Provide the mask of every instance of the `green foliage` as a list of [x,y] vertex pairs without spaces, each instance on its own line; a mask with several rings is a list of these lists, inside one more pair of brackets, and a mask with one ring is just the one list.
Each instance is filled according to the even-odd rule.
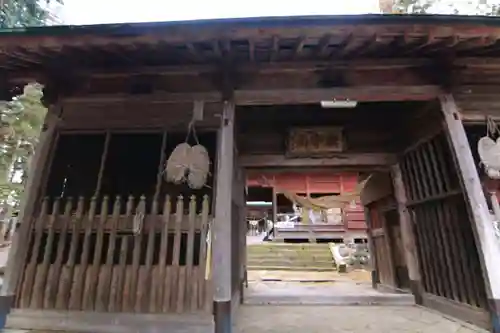
[[472,0],[465,2],[457,3],[457,1],[449,0],[396,0],[394,6],[395,12],[409,14],[453,14],[476,15],[496,16],[500,14],[500,0]]
[[43,122],[47,110],[40,104],[40,98],[42,94],[40,85],[32,84],[26,87],[23,95],[19,96],[12,101],[4,104],[0,108],[0,119],[4,129],[2,138],[0,142],[0,200],[3,204],[9,201],[13,203],[17,203],[23,191],[24,184],[28,169],[29,163],[34,151]]
[[394,5],[395,11],[399,13],[416,14],[423,14],[427,13],[429,9],[433,4],[436,0],[397,0]]
[[62,0],[47,0],[43,1],[35,0],[4,0],[1,2],[3,5],[0,12],[0,28],[28,27],[31,26],[41,26],[49,24],[55,19],[48,9],[47,6],[54,2],[62,4]]
[[[42,94],[40,85],[32,84],[26,87],[23,95],[19,96],[8,102],[0,102],[0,205],[3,210],[10,207],[16,207],[22,195],[30,161],[33,155],[46,112],[40,101]],[[41,26],[53,23],[55,19],[51,13],[48,6],[52,3],[62,4],[62,0],[0,0],[0,28],[15,28],[33,26]]]

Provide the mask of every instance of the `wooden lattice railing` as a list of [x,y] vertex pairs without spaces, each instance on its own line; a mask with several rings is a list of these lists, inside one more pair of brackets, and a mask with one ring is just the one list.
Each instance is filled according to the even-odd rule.
[[[148,203],[145,197],[141,197],[136,207],[133,197],[129,197],[124,210],[122,200],[118,197],[111,208],[109,197],[103,197],[99,205],[96,198],[87,201],[80,197],[75,207],[71,199],[55,199],[49,206],[49,199],[44,199],[39,215],[32,221],[24,269],[16,297],[16,306],[22,308],[99,311],[97,312],[179,313],[203,311],[210,311],[211,305],[210,283],[205,279],[206,257],[207,250],[206,241],[209,219],[209,200],[206,195],[199,204],[194,196],[190,198],[186,215],[183,197],[178,197],[175,206],[168,195],[162,205],[155,199]],[[141,218],[135,212],[144,210],[150,204],[148,212],[142,219],[142,229],[134,233],[134,219]]]

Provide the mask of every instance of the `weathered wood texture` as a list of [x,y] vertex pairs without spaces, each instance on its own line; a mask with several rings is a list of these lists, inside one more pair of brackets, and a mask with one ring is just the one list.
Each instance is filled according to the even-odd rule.
[[439,97],[445,122],[445,126],[451,146],[456,167],[459,171],[459,176],[466,200],[470,219],[472,232],[479,255],[479,259],[484,285],[484,291],[488,299],[488,306],[491,313],[492,321],[493,331],[500,331],[500,270],[498,266],[496,258],[500,257],[500,245],[489,209],[487,204],[485,191],[479,177],[478,169],[473,157],[472,150],[469,143],[464,126],[459,116],[458,108],[452,95],[448,94]]
[[[408,208],[415,234],[423,286],[426,293],[456,302],[465,304],[472,308],[485,310],[487,306],[484,284],[480,274],[481,268],[476,243],[474,239],[469,215],[456,169],[453,162],[453,158],[445,135],[440,133],[404,154],[400,163],[403,180],[405,185]],[[453,309],[449,306],[449,312],[453,313]]]
[[245,196],[246,180],[244,170],[238,162],[238,159],[235,153],[234,162],[232,192],[232,214],[231,218],[232,228],[231,244],[232,258],[232,293],[233,309],[237,309],[239,305],[239,300],[242,294],[243,282],[244,275],[242,273],[242,268],[245,262],[243,261],[244,257],[243,253],[247,251],[241,238],[246,236],[246,194]]
[[56,310],[42,309],[44,310],[26,309],[13,309],[8,318],[7,325],[8,329],[27,330],[56,331],[90,333],[122,333],[155,332],[183,333],[188,332],[213,332],[213,317],[211,313],[207,312],[186,313],[182,314],[166,313],[153,314],[135,313],[122,313],[79,311]]
[[[322,154],[326,164],[329,158],[333,160],[337,157],[339,165],[343,158],[347,163],[365,165],[377,160],[377,158],[369,153],[389,153],[398,151],[401,137],[396,129],[402,126],[408,118],[415,114],[427,104],[423,103],[393,103],[389,102],[360,104],[355,109],[322,109],[318,100],[317,104],[305,105],[238,107],[237,111],[238,119],[238,136],[237,141],[240,154],[244,156],[259,155],[286,155],[278,162],[292,166],[293,160],[287,151],[289,140],[290,131],[298,127],[321,128],[329,125],[342,128],[343,151],[336,153]],[[354,153],[364,153],[368,155],[360,155],[355,159],[356,155],[348,156]],[[378,158],[383,160],[383,156]]]
[[422,304],[422,286],[415,237],[415,233],[409,212],[407,206],[407,198],[400,166],[397,164],[391,168],[391,173],[393,182],[394,194],[398,207],[398,214],[401,237],[402,253],[404,256],[407,268],[410,285],[417,304]]
[[500,82],[490,84],[484,83],[473,85],[463,85],[456,88],[454,92],[454,96],[462,118],[465,123],[485,123],[486,116],[490,116],[497,120],[500,119],[500,98],[497,93],[500,88]]
[[377,264],[377,282],[387,286],[397,287],[394,257],[393,254],[394,249],[391,246],[390,235],[388,231],[387,224],[385,217],[385,213],[395,209],[395,203],[393,197],[387,196],[371,204],[367,207],[370,217],[370,221],[371,223],[369,232],[373,241],[373,252],[374,260]]
[[234,237],[234,221],[238,219],[237,208],[233,203],[234,178],[235,146],[234,142],[235,130],[235,104],[231,101],[225,101],[219,130],[217,149],[217,169],[215,209],[215,217],[213,226],[211,231],[212,253],[213,260],[212,265],[212,275],[214,291],[213,295],[215,332],[220,333],[229,333],[232,329],[232,315],[231,302],[233,295],[235,272],[235,262],[239,261],[237,248],[233,254],[235,241]]
[[214,301],[231,301],[232,274],[231,270],[232,258],[232,242],[231,238],[232,234],[233,216],[232,210],[234,167],[235,148],[234,143],[234,128],[235,114],[234,105],[230,102],[226,102],[224,106],[222,118],[220,120],[220,126],[218,138],[217,155],[217,175],[215,193],[216,197],[215,204],[215,212],[216,216],[212,231],[213,239],[212,251],[213,255],[212,271],[215,290],[214,297]]
[[500,85],[500,68],[498,60],[494,58],[487,58],[483,60],[477,59],[462,59],[461,64],[466,67],[461,69],[456,76],[456,86],[452,91],[461,116],[464,123],[485,123],[485,116],[491,116],[500,120],[500,99],[498,92]]
[[[167,128],[171,131],[178,130],[185,131],[193,116],[193,104],[188,102],[180,103],[156,103],[153,101],[144,100],[136,101],[132,98],[127,98],[121,103],[116,103],[103,101],[91,102],[68,102],[64,103],[62,117],[60,124],[60,129],[65,130],[121,129],[134,129],[139,130],[150,129]],[[203,120],[197,121],[196,126],[203,128],[216,128],[220,121],[221,103],[206,103],[203,112]]]
[[[82,197],[75,202],[69,198],[65,200],[55,199],[50,214],[48,199],[44,200],[40,213],[33,221],[28,239],[28,255],[17,292],[15,306],[24,309],[78,310],[100,312],[173,313],[210,311],[212,299],[209,286],[211,281],[205,281],[206,235],[209,219],[209,201],[207,195],[199,207],[194,196],[189,199],[189,211],[184,215],[184,199],[180,196],[174,204],[168,195],[163,203],[154,199],[150,212],[142,218],[141,212],[145,211],[146,198],[142,196],[137,203],[131,196],[127,202],[125,215],[120,215],[121,203],[119,196],[114,202],[112,210],[108,211],[109,198],[104,196],[100,203],[95,198],[88,200]],[[159,205],[163,205],[163,214],[159,214]],[[64,205],[64,214],[59,212]],[[98,205],[102,207],[96,215]]]
[[14,234],[13,244],[10,249],[7,264],[7,269],[3,281],[1,291],[2,295],[13,295],[16,289],[17,282],[21,273],[23,263],[27,255],[27,249],[23,242],[28,238],[30,226],[34,214],[36,210],[36,205],[40,191],[43,186],[43,181],[45,174],[49,172],[51,158],[57,138],[57,128],[59,120],[53,107],[47,114],[44,123],[45,128],[40,134],[39,141],[36,149],[36,153],[31,162],[29,173],[23,198],[20,208],[20,212],[18,219],[21,223],[19,231]]

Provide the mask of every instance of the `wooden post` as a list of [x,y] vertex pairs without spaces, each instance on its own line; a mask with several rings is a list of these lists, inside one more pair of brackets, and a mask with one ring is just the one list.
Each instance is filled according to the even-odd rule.
[[245,171],[240,167],[241,177],[240,182],[241,190],[240,188],[241,204],[241,208],[240,221],[238,221],[240,229],[239,230],[240,262],[240,300],[240,304],[243,304],[244,300],[244,287],[246,284],[246,231],[246,218],[247,214],[246,207],[246,200],[247,196],[246,191],[246,180]]
[[416,244],[412,222],[410,215],[407,208],[407,200],[401,169],[398,163],[391,167],[391,171],[394,189],[394,193],[398,208],[401,230],[401,234],[410,283],[410,287],[417,304],[422,304],[422,298],[423,288],[420,274]]
[[367,227],[367,232],[368,242],[370,254],[370,260],[371,272],[372,286],[375,290],[380,282],[379,276],[379,272],[375,246],[372,235],[372,226],[370,213],[369,208],[365,206],[364,211],[365,219]]
[[273,183],[272,192],[272,211],[273,231],[273,240],[275,240],[277,232],[276,232],[277,212],[278,207],[277,206],[277,193],[274,185]]
[[452,95],[447,94],[440,96],[441,109],[444,115],[445,123],[451,145],[453,150],[465,195],[469,205],[469,209],[472,219],[472,228],[478,250],[486,292],[489,300],[490,310],[492,316],[493,332],[500,333],[500,265],[498,265],[498,258],[500,258],[500,242],[496,236],[492,219],[488,209],[487,203],[472,154],[469,142],[456,104]]
[[219,132],[217,173],[215,207],[215,218],[213,223],[212,234],[213,238],[212,249],[213,257],[212,266],[214,289],[214,311],[215,333],[230,333],[232,329],[231,306],[231,238],[232,234],[231,229],[231,211],[233,179],[234,149],[234,104],[226,100],[223,105],[223,113],[221,119],[221,126]]
[[6,317],[9,312],[15,290],[19,282],[24,265],[24,258],[27,252],[29,243],[27,239],[33,216],[34,215],[38,197],[43,180],[43,176],[48,165],[52,143],[55,137],[58,120],[55,110],[52,107],[47,113],[37,147],[29,168],[29,173],[26,184],[24,197],[22,201],[18,218],[20,225],[19,231],[14,234],[11,248],[9,252],[5,276],[0,293],[0,329],[4,328]]

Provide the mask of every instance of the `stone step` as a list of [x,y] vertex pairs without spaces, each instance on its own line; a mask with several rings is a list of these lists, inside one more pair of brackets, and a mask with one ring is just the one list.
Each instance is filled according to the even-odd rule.
[[275,254],[279,253],[288,254],[317,254],[315,255],[322,254],[331,254],[329,248],[321,249],[308,250],[300,249],[257,249],[249,248],[248,250],[247,248],[247,253],[262,254]]
[[263,249],[304,249],[310,250],[315,249],[325,249],[329,248],[328,244],[326,243],[285,243],[271,242],[267,242],[269,243],[255,244],[248,245],[249,248],[254,248],[254,249],[258,248]]
[[334,261],[330,259],[322,259],[300,258],[278,258],[268,257],[266,258],[247,258],[247,262],[265,262],[263,261],[272,262],[286,262],[286,263],[291,265],[295,264],[320,263],[334,263]]
[[333,260],[328,244],[322,244],[306,243],[300,244],[266,243],[264,244],[255,244],[247,246],[247,266],[256,269],[264,269],[268,270],[274,268],[278,270],[289,270],[293,269],[302,270],[335,270],[335,266]]
[[287,253],[294,254],[292,253],[317,254],[326,254],[331,253],[329,249],[330,248],[320,249],[309,250],[299,249],[256,249],[251,248],[247,249],[248,254],[249,253],[264,254],[283,253]]
[[295,252],[289,251],[264,252],[256,251],[247,251],[247,256],[264,257],[275,257],[279,256],[286,257],[302,257],[300,258],[310,257],[333,258],[331,252],[328,250],[319,252],[296,251]]
[[247,256],[247,261],[260,261],[271,260],[284,261],[282,260],[289,261],[295,261],[316,262],[334,262],[332,258],[330,257],[310,257],[312,256],[304,257],[300,257],[280,256]]

